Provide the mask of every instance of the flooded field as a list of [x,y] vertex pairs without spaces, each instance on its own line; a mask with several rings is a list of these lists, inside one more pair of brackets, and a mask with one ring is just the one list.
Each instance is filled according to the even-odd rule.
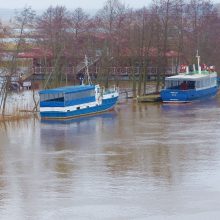
[[0,124],[0,218],[9,220],[42,219],[113,220],[127,220],[131,219],[146,220],[220,219],[220,133],[220,96],[210,100],[185,105],[139,104],[130,100],[122,100],[117,106],[115,111],[96,116],[73,120],[65,123],[40,121],[36,119]]

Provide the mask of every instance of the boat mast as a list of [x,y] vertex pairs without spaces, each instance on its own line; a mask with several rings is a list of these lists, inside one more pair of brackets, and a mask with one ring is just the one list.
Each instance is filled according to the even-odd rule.
[[85,71],[87,78],[89,86],[90,84],[91,86],[92,82],[89,74],[88,59],[86,55],[85,54],[85,65],[86,73]]
[[198,68],[198,73],[201,74],[200,60],[200,56],[198,54],[198,49],[197,51],[197,56],[196,54]]

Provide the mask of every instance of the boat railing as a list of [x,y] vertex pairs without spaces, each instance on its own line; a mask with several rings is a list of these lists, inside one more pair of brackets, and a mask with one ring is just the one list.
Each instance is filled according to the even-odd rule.
[[191,71],[187,73],[184,74],[188,75],[201,74],[208,74],[206,75],[213,73],[213,71],[203,70],[201,72],[197,71]]
[[108,94],[116,92],[119,92],[119,87],[116,87],[115,85],[111,87],[107,89],[106,90],[103,86],[102,92],[103,90],[103,94]]

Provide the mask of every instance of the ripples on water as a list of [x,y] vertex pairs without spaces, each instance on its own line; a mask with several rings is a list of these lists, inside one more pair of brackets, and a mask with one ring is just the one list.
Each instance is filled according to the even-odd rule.
[[218,97],[207,101],[184,105],[140,104],[131,101],[123,101],[116,107],[116,111],[92,117],[87,117],[66,122],[41,122],[34,119],[17,123],[1,124],[0,165],[0,213],[1,219],[96,219],[191,219],[219,219],[220,191],[219,183],[220,177],[220,140],[219,131],[220,101]]

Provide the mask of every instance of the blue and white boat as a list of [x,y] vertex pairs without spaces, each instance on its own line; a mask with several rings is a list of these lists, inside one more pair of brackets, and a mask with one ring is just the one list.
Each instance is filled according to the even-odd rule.
[[172,103],[181,103],[190,102],[213,96],[215,96],[218,90],[217,81],[217,74],[212,67],[207,68],[204,64],[202,69],[199,63],[200,63],[200,58],[197,54],[198,67],[197,71],[194,64],[193,67],[193,71],[190,72],[188,66],[185,66],[185,68],[182,68],[183,72],[177,75],[165,78],[165,88],[160,92],[161,98],[163,102]]
[[118,100],[119,94],[119,90],[115,87],[105,90],[104,87],[100,87],[100,85],[92,85],[88,72],[87,68],[87,74],[89,85],[68,86],[51,89],[39,91],[40,99],[40,113],[41,119],[67,119],[100,113],[106,111],[113,109]]

